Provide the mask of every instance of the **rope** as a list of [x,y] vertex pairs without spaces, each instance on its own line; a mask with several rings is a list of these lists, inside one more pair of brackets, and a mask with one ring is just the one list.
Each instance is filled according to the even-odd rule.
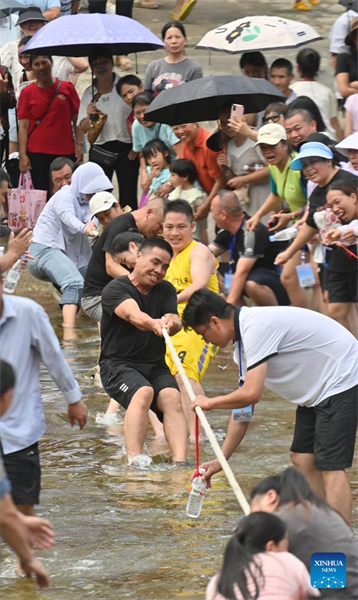
[[339,242],[336,242],[336,245],[345,250],[348,254],[357,259],[358,259],[358,256],[347,248],[346,246]]
[[[195,410],[197,416],[200,421],[217,458],[240,505],[245,515],[250,514],[250,507],[219,445],[201,407],[196,407]],[[187,392],[192,403],[195,399],[195,394],[188,378],[170,337],[166,329],[162,329],[163,336],[172,355],[174,361]]]

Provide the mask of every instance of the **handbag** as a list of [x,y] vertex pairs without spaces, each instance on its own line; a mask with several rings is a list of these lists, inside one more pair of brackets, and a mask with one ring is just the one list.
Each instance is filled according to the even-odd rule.
[[[99,111],[95,114],[90,116],[89,125],[89,129],[87,133],[87,137],[90,144],[94,144],[101,132],[108,118],[108,115],[103,113]],[[93,102],[97,102],[102,94],[98,92],[93,96]]]
[[24,228],[33,229],[35,226],[39,216],[46,203],[47,196],[47,192],[43,190],[34,190],[29,169],[26,173],[21,173],[19,179],[18,187],[8,191],[8,224],[9,228],[16,232]]
[[93,145],[90,149],[89,156],[89,160],[101,166],[104,170],[114,168],[115,165],[118,159],[119,154],[106,150],[99,145]]

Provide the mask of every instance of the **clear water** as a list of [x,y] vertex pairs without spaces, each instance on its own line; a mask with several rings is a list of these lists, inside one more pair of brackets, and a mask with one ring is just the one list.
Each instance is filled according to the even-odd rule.
[[[157,441],[148,433],[142,466],[128,466],[123,447],[123,412],[109,419],[104,414],[107,404],[107,395],[94,384],[89,375],[98,358],[98,335],[95,327],[87,319],[81,318],[77,340],[64,342],[64,351],[80,384],[90,411],[88,424],[83,432],[71,428],[67,422],[64,402],[46,371],[42,371],[41,380],[48,429],[41,443],[41,452],[43,473],[41,501],[38,513],[51,520],[56,530],[57,545],[52,549],[38,552],[52,576],[51,589],[41,592],[29,582],[14,576],[15,559],[6,546],[1,546],[2,558],[0,581],[0,597],[6,600],[120,600],[171,600],[175,598],[204,598],[208,579],[220,568],[224,547],[242,512],[223,474],[215,477],[213,487],[206,495],[199,519],[188,519],[185,512],[195,458],[194,446],[189,449],[191,468],[175,468],[169,462],[169,452],[166,443]],[[254,421],[243,444],[229,462],[247,498],[251,486],[267,475],[281,470],[290,464],[289,451],[293,431],[294,409],[286,402],[266,392],[256,411]],[[223,373],[217,366],[227,362],[230,353],[223,351],[211,366],[205,380],[205,389],[211,394],[230,392],[237,384],[237,369],[232,363]],[[57,332],[61,338],[60,314],[47,286],[36,287],[26,275],[21,279],[17,293],[39,298],[50,315]],[[230,414],[224,411],[216,411],[209,414],[209,420],[221,444]],[[354,493],[354,506],[358,505],[357,459],[350,475]],[[213,457],[210,444],[204,441],[200,451],[202,460]],[[358,516],[356,507],[352,522],[357,526]]]

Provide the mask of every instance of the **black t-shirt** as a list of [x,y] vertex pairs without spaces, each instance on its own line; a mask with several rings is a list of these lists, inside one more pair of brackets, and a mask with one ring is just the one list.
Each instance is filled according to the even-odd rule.
[[315,212],[326,204],[326,197],[327,191],[329,187],[332,183],[343,179],[348,181],[357,187],[358,183],[358,177],[349,172],[340,169],[329,182],[329,183],[322,187],[317,186],[313,191],[309,199],[309,214],[306,221],[307,225],[313,228],[318,229],[314,220],[313,216]]
[[154,363],[163,361],[166,350],[164,338],[160,337],[149,331],[141,331],[132,324],[118,317],[114,311],[124,300],[133,299],[138,305],[140,310],[156,320],[166,314],[177,314],[177,296],[174,286],[169,282],[164,280],[155,285],[148,294],[142,294],[127,276],[123,276],[111,281],[103,290],[102,299],[103,314],[101,324],[101,332],[102,344],[100,362],[104,361],[113,360],[117,363]]
[[351,48],[350,53],[342,53],[337,56],[336,71],[336,75],[342,73],[348,73],[349,77],[349,82],[356,81],[358,80],[358,56],[357,52],[355,48]]
[[245,223],[250,217],[246,214],[242,225],[234,236],[228,230],[221,230],[218,234],[213,243],[221,249],[230,251],[230,260],[234,260],[235,266],[239,258],[257,258],[257,259],[251,270],[261,267],[275,271],[276,269],[274,263],[276,256],[286,248],[287,244],[280,242],[270,242],[268,229],[264,224],[259,223],[254,231],[250,232],[245,229]]
[[103,288],[113,279],[106,272],[105,252],[111,252],[112,243],[114,239],[119,233],[123,233],[132,228],[136,229],[136,223],[132,213],[125,213],[117,217],[107,224],[95,245],[87,268],[83,292],[83,297],[89,297],[101,295]]

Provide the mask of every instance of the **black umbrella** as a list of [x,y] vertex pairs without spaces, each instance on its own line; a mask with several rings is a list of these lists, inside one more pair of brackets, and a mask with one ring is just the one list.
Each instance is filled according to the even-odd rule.
[[173,88],[162,91],[154,100],[145,113],[146,120],[173,125],[192,122],[218,119],[219,109],[235,103],[244,105],[245,113],[256,113],[262,111],[272,102],[285,102],[286,96],[267,80],[263,79],[251,78],[244,76],[225,76],[210,76],[194,80]]
[[353,10],[356,12],[358,12],[358,0],[339,0],[338,4],[342,5],[343,6],[348,10]]

